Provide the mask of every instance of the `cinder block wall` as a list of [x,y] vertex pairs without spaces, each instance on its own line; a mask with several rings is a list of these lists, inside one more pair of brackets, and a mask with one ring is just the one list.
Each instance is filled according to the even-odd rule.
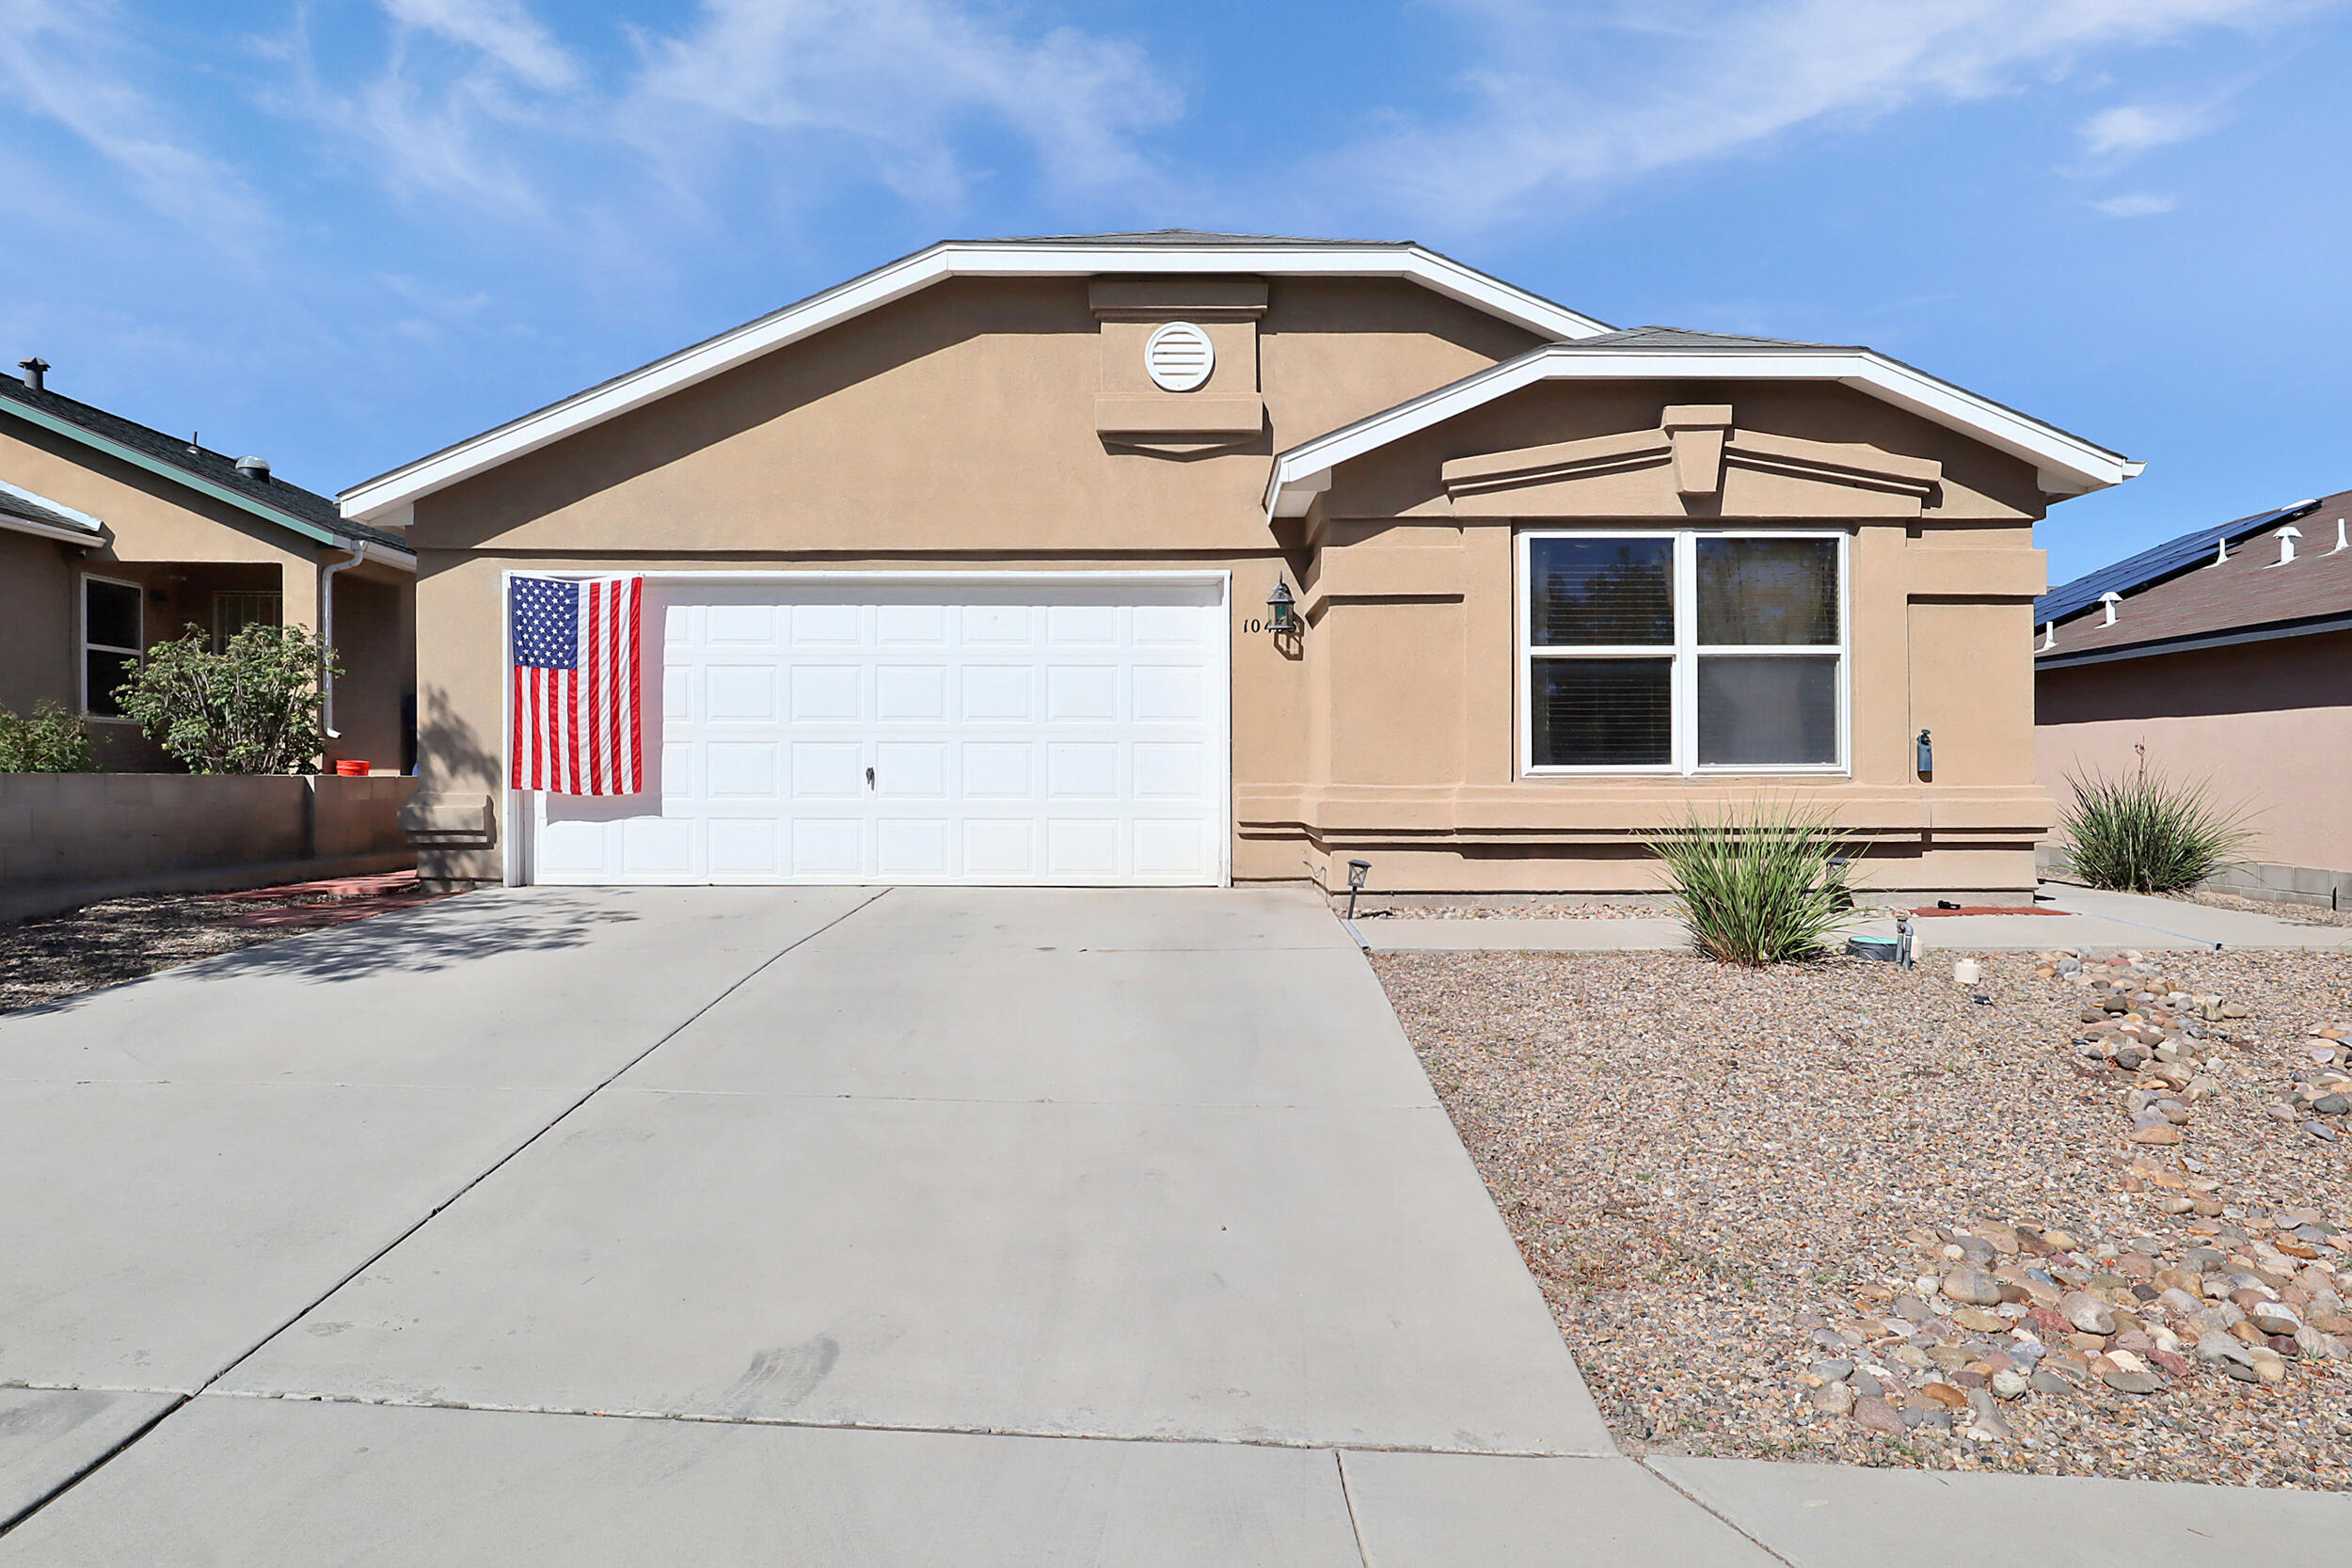
[[398,853],[406,848],[396,814],[417,781],[407,777],[203,776],[162,774],[0,774],[0,891],[155,878],[218,867]]

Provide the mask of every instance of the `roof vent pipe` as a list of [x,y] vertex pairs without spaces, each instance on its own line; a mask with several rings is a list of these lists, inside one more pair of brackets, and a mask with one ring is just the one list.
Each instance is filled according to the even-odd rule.
[[2228,537],[2224,535],[2217,539],[2217,558],[2210,565],[2217,566],[2224,564],[2229,561],[2228,550]]
[[2117,623],[2121,595],[2111,591],[2100,595],[2099,603],[2104,607],[2105,614],[2102,626],[2111,626]]
[[236,460],[235,467],[240,475],[257,482],[268,482],[271,476],[270,465],[264,458],[248,455]]
[[24,372],[23,378],[24,386],[29,389],[38,392],[45,389],[45,372],[52,366],[36,356],[19,362],[19,367]]
[[2300,530],[2291,525],[2279,529],[2274,536],[2278,540],[2280,547],[2280,559],[2265,567],[2284,565],[2296,560],[2296,540],[2301,537]]
[[2332,554],[2344,551],[2348,547],[2352,547],[2352,541],[2347,541],[2346,521],[2345,517],[2339,517],[2337,521],[2338,529],[2338,537],[2334,546],[2328,553]]
[[2044,639],[2037,652],[2054,650],[2056,646],[2055,621],[2044,625]]

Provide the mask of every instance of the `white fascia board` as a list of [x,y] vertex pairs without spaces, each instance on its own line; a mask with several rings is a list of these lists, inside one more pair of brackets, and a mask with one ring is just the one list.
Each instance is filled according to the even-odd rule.
[[411,516],[416,499],[919,291],[948,277],[1057,277],[1139,272],[1406,278],[1551,340],[1581,340],[1611,330],[1604,325],[1416,245],[1043,245],[956,242],[938,245],[346,490],[339,498],[345,518],[389,526]]
[[[24,487],[0,480],[0,492],[60,515],[94,539],[103,532],[104,525],[101,519]],[[0,519],[0,521],[24,525],[24,531],[40,531],[68,536],[73,531],[34,521],[33,519]]]
[[1286,492],[1349,460],[1535,383],[1548,379],[1835,381],[1968,436],[2036,466],[2044,492],[2066,496],[2105,488],[2137,476],[2144,466],[1871,351],[1857,349],[1726,348],[1703,350],[1583,348],[1571,343],[1546,346],[1278,454],[1264,494],[1267,516],[1283,515]]
[[0,529],[89,548],[96,548],[105,542],[101,534],[75,527],[65,527],[0,512]]

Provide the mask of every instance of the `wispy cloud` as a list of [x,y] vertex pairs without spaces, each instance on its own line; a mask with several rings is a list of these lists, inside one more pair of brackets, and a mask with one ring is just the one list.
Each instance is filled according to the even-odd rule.
[[385,11],[396,24],[471,48],[534,87],[554,90],[575,85],[581,72],[571,55],[526,8],[522,0],[383,0]]
[[2176,197],[2167,194],[2149,192],[2136,192],[2092,200],[2090,205],[2094,211],[2105,216],[2115,218],[2127,218],[2161,215],[2174,211],[2178,204]]
[[109,0],[67,4],[55,0],[0,0],[0,88],[17,106],[56,124],[120,171],[140,202],[232,246],[267,220],[266,209],[241,176],[176,129],[170,112],[138,82],[145,62],[126,41],[139,33]]
[[[1325,161],[1321,173],[1387,194],[1391,205],[1456,223],[1480,224],[1506,217],[1544,193],[1621,180],[1661,167],[1735,153],[1806,126],[1867,119],[1919,102],[1977,100],[2064,76],[2087,54],[2167,41],[2203,28],[2255,25],[2311,7],[2307,0],[1783,0],[1760,5],[1724,0],[1625,0],[1597,12],[1527,0],[1454,0],[1493,64],[1462,78],[1463,109],[1454,119],[1404,124]],[[2164,123],[2155,114],[2115,121],[2113,135],[2157,135]]]
[[2127,104],[2106,109],[2090,117],[2081,127],[2087,153],[2094,159],[2122,158],[2160,147],[2185,142],[2207,134],[2221,122],[2217,104]]
[[1096,191],[1148,172],[1137,138],[1174,120],[1183,103],[1135,44],[1065,26],[1026,33],[1011,13],[957,0],[705,0],[694,25],[675,37],[641,40],[645,69],[628,95],[628,117],[633,134],[647,150],[674,159],[681,135],[729,141],[741,134],[863,151],[891,188],[920,203],[952,206],[976,176],[967,144],[974,135],[1009,134],[1038,162],[1049,184],[1066,191]]

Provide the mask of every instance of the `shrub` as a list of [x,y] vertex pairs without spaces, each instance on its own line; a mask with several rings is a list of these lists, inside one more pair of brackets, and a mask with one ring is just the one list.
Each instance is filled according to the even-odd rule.
[[2177,784],[2143,766],[2131,774],[2114,777],[2097,773],[2066,777],[2074,802],[2061,810],[2059,827],[2069,841],[2068,855],[2074,873],[2094,888],[2148,893],[2174,893],[2197,886],[2228,863],[2255,836],[2244,825],[2244,806],[2223,807],[2213,800],[2206,783]]
[[1661,861],[1698,948],[1721,961],[1761,966],[1819,957],[1836,929],[1851,919],[1851,865],[1834,862],[1839,847],[1830,812],[1765,802],[1742,814],[1729,809],[1711,820],[1692,813],[1680,824],[1644,840]]
[[180,641],[152,646],[140,669],[117,693],[124,716],[137,721],[150,737],[196,774],[294,773],[314,771],[326,742],[321,723],[320,676],[332,657],[304,626],[254,624],[238,631],[219,653],[210,650],[204,633],[192,626]]
[[0,772],[89,772],[99,770],[100,765],[88,736],[78,718],[52,699],[37,703],[29,718],[0,707]]

